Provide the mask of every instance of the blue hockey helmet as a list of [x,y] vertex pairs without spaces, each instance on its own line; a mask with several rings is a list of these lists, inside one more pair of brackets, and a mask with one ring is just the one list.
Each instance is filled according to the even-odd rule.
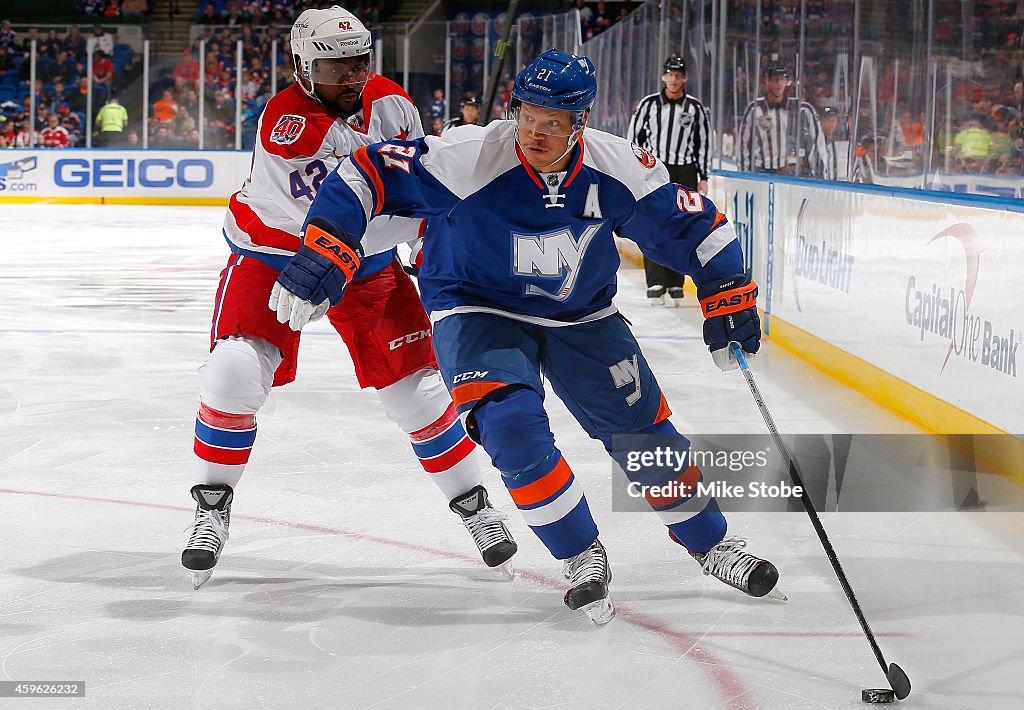
[[512,92],[509,108],[512,118],[516,115],[519,105],[524,103],[554,110],[565,110],[572,114],[574,131],[582,127],[584,117],[595,101],[597,92],[596,69],[588,58],[566,53],[552,48],[545,51],[517,75]]

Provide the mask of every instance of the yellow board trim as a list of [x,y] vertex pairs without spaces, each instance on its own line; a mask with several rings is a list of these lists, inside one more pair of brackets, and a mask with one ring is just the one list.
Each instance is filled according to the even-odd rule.
[[1024,485],[1024,441],[957,407],[775,316],[770,316],[771,341],[832,377],[842,384],[864,395],[895,414],[935,434],[964,434],[997,435],[975,439],[975,456],[980,462],[1012,479],[1020,485]]
[[0,204],[111,204],[134,205],[150,205],[207,206],[227,206],[230,198],[214,197],[120,197],[98,196],[75,197],[37,196],[5,196],[0,199]]

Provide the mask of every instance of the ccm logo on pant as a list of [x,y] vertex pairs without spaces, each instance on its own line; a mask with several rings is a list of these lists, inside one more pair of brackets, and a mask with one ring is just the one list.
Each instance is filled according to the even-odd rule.
[[432,335],[430,330],[423,330],[408,334],[393,340],[389,341],[389,350],[394,350],[406,344],[413,343],[428,338]]

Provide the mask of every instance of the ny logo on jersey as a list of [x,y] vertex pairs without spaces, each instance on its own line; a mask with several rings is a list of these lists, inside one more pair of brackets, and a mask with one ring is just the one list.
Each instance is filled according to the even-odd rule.
[[270,137],[270,142],[282,145],[288,145],[294,143],[298,138],[302,132],[305,126],[306,120],[304,116],[285,114],[280,117],[275,127],[271,132]]
[[562,282],[556,291],[550,292],[533,284],[526,284],[525,294],[547,297],[557,301],[566,301],[570,296],[578,278],[581,263],[590,244],[604,223],[603,221],[588,226],[577,241],[569,226],[554,232],[534,236],[530,235],[513,234],[514,244],[514,272],[516,276],[554,278],[561,278]]
[[638,358],[636,354],[630,359],[625,359],[609,367],[610,372],[615,388],[619,389],[633,383],[635,387],[634,392],[630,393],[625,399],[628,406],[635,404],[641,397],[640,372],[638,364]]

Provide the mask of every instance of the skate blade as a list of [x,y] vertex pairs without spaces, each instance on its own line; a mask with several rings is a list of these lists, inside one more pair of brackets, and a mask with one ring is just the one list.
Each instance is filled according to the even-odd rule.
[[503,578],[509,581],[513,581],[515,577],[514,569],[511,562],[506,562],[496,568]]
[[610,597],[607,597],[590,603],[579,608],[580,611],[584,612],[589,619],[594,625],[599,627],[609,623],[614,617],[616,612]]
[[208,570],[198,571],[191,571],[191,577],[194,591],[197,590],[211,578],[213,573],[212,569]]
[[777,585],[764,597],[775,599],[781,601],[788,601],[788,597],[781,591]]

